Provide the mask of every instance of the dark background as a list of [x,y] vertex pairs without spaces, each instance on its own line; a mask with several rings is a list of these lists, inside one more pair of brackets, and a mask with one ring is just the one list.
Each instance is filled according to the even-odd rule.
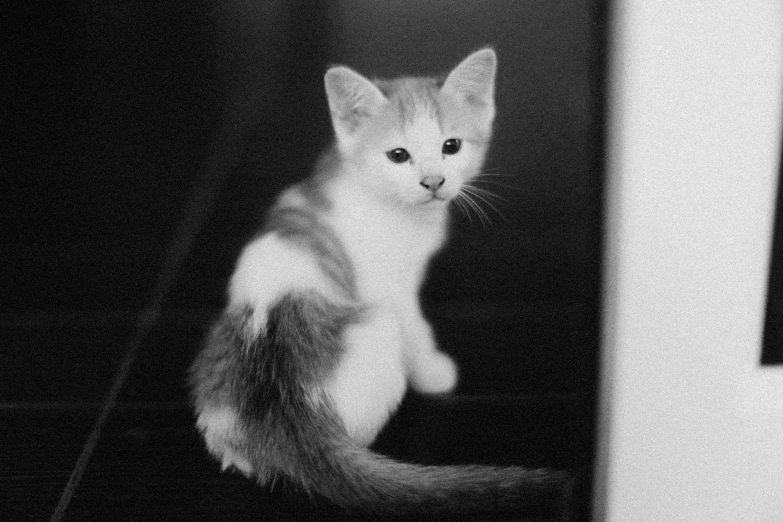
[[443,347],[459,360],[462,378],[457,397],[439,402],[410,397],[377,445],[381,452],[419,462],[484,462],[577,469],[590,482],[598,336],[604,12],[603,2],[570,0],[441,2],[204,2],[97,2],[3,10],[9,29],[3,36],[4,69],[1,107],[7,135],[0,151],[4,217],[0,241],[1,316],[0,419],[7,456],[0,460],[0,519],[48,519],[63,496],[58,516],[68,519],[243,519],[262,511],[277,517],[340,516],[332,507],[313,508],[294,496],[264,492],[239,477],[220,474],[201,447],[186,400],[184,371],[198,349],[206,327],[223,304],[225,284],[238,253],[279,189],[306,176],[315,157],[332,137],[321,77],[329,64],[344,63],[369,76],[445,73],[470,52],[490,43],[498,52],[497,121],[487,169],[502,175],[491,189],[507,201],[490,213],[489,227],[455,213],[454,241],[435,261],[421,297]]
[[781,162],[781,175],[779,179],[776,210],[774,221],[774,227],[767,302],[761,362],[768,365],[783,364],[783,162]]

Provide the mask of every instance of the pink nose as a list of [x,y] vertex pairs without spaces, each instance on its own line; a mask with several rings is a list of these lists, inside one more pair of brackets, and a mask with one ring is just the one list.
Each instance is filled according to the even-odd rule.
[[434,194],[435,194],[440,187],[444,184],[445,180],[443,176],[425,176],[419,184]]

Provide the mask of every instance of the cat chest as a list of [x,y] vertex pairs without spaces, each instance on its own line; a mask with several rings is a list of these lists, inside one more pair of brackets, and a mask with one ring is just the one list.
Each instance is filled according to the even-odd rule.
[[440,245],[434,238],[396,237],[390,232],[384,236],[365,237],[360,241],[355,241],[350,247],[354,264],[357,287],[360,297],[370,301],[384,301],[398,298],[407,300],[417,295],[430,258]]

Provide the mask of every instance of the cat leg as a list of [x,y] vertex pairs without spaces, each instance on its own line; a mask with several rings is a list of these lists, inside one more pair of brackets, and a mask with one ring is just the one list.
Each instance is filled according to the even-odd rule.
[[454,390],[457,384],[458,376],[458,367],[454,360],[448,355],[438,349],[432,329],[417,306],[406,315],[403,325],[406,342],[406,358],[408,378],[413,389],[421,393],[430,394],[448,393]]
[[364,318],[362,322],[348,325],[343,333],[344,352],[336,369],[324,385],[324,390],[329,396],[351,438],[362,445],[370,445],[402,400],[406,387],[406,376],[402,351],[402,336],[398,319],[389,313],[374,313]]

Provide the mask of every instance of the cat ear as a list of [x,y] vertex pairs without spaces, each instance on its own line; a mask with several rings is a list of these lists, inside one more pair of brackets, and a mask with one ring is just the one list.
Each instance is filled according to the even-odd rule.
[[494,114],[494,89],[497,58],[494,49],[486,48],[475,52],[463,60],[447,77],[442,87],[442,91],[452,95],[463,101],[480,109],[487,109],[491,114],[490,119]]
[[351,136],[360,125],[364,119],[375,113],[376,109],[387,100],[378,87],[369,80],[349,68],[342,66],[338,66],[329,69],[325,75],[325,85],[327,97],[334,127],[339,139]]

